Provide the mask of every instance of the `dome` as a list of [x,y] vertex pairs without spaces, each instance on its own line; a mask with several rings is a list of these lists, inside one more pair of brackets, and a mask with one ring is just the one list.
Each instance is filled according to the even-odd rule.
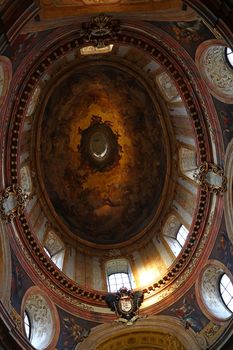
[[[232,33],[224,11],[230,11],[228,1],[220,12],[214,1],[210,7],[197,1],[65,0],[16,1],[4,0],[0,2],[3,32],[0,42],[1,157],[0,226],[0,333],[5,334],[2,348],[61,350],[123,350],[148,349],[183,350],[226,349],[231,348],[233,297],[232,172],[233,133],[232,126],[233,71],[231,61]],[[126,295],[140,295],[140,307],[133,320],[122,321],[117,306],[109,309],[108,298],[117,297],[122,287],[126,293],[122,309],[129,309],[135,301],[128,301]]]
[[38,163],[47,193],[55,212],[72,233],[87,241],[103,244],[113,244],[126,241],[141,232],[151,221],[159,206],[166,177],[166,158],[165,141],[162,128],[157,111],[149,94],[135,76],[124,70],[109,66],[103,62],[99,61],[97,66],[92,63],[76,70],[61,79],[52,90],[44,109],[38,141],[40,145],[40,157]]

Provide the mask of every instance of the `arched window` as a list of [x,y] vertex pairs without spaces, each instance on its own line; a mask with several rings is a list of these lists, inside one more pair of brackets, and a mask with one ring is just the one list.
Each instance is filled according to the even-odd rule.
[[227,63],[231,66],[229,67],[233,68],[233,52],[231,48],[227,47],[225,50],[226,57]]
[[28,312],[25,309],[24,314],[24,329],[26,336],[29,341],[31,340],[31,323]]
[[229,277],[225,273],[221,276],[220,281],[220,293],[224,303],[231,312],[233,312],[233,285]]
[[233,308],[233,290],[232,281],[233,281],[231,273],[224,264],[217,260],[210,260],[205,266],[201,272],[195,286],[196,291],[197,295],[197,299],[202,310],[208,318],[214,322],[216,322],[216,320],[221,321],[229,320],[232,316]]
[[189,232],[185,226],[180,223],[178,219],[175,215],[171,215],[168,219],[164,227],[163,234],[164,238],[175,256],[177,257],[182,249],[184,245],[187,238]]
[[44,249],[46,253],[58,268],[62,270],[64,257],[65,252],[64,245],[60,238],[52,231],[49,231],[46,237],[44,244]]
[[52,349],[57,342],[59,335],[59,326],[55,327],[58,316],[57,311],[55,305],[51,301],[46,294],[37,287],[33,286],[26,293],[22,305],[22,315],[25,335],[28,340],[35,349],[40,350],[48,349],[48,345]]
[[181,225],[177,233],[176,238],[176,239],[179,244],[181,248],[183,247],[187,238],[189,232],[184,225]]
[[233,69],[232,65],[233,63],[232,50],[226,47],[224,41],[220,44],[218,40],[208,40],[208,46],[205,41],[201,43],[196,52],[196,63],[201,73],[201,74],[207,85],[211,94],[216,98],[224,103],[232,104],[233,90]]
[[126,287],[127,289],[131,289],[135,288],[135,284],[131,269],[129,264],[127,260],[125,259],[113,259],[115,260],[108,261],[106,264],[106,271],[107,281],[108,291],[111,292],[115,292],[121,288],[122,287]]
[[179,164],[180,170],[182,173],[184,175],[189,178],[193,180],[195,171],[197,168],[196,152],[193,150],[183,147],[182,146],[179,150]]

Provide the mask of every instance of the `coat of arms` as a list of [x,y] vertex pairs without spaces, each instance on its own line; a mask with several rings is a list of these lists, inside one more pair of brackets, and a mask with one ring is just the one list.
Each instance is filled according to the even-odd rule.
[[110,293],[106,295],[105,300],[110,309],[115,312],[118,318],[118,321],[121,322],[125,323],[128,325],[133,324],[139,317],[139,306],[140,308],[142,301],[143,303],[143,292],[140,291],[134,292],[124,287],[122,287],[118,292],[114,293]]

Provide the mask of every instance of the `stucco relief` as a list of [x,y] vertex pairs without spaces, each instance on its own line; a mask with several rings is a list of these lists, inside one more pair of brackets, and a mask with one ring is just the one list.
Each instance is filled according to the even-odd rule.
[[224,42],[217,40],[211,40],[201,43],[196,52],[196,62],[199,69],[210,90],[211,94],[221,101],[227,103],[232,104],[233,102],[232,98],[233,94],[233,71],[227,62],[225,52],[226,47]]
[[224,265],[218,261],[211,261],[204,269],[199,280],[196,284],[196,291],[199,296],[200,306],[210,319],[217,321],[227,320],[231,317],[232,313],[230,311],[225,305],[221,297],[219,287],[219,281],[222,275],[226,273],[231,276],[230,272],[226,269]]
[[21,187],[15,184],[14,185],[7,187],[0,195],[0,216],[3,221],[10,222],[17,216],[20,216],[23,212],[25,208],[28,198],[28,196]]
[[207,76],[214,85],[219,89],[226,94],[233,95],[233,71],[226,65],[225,54],[225,49],[223,46],[219,46],[215,45],[217,46],[212,46],[208,48],[205,52],[203,56],[203,62],[205,70]]
[[54,335],[53,317],[49,306],[47,302],[43,296],[37,293],[31,293],[27,299],[25,304],[25,308],[28,312],[31,323],[31,337],[30,342],[36,349],[41,350],[47,348],[51,341]]
[[63,243],[61,241],[53,231],[49,231],[47,236],[45,244],[47,249],[48,249],[51,254],[55,254],[59,251],[63,249],[64,249]]
[[163,234],[168,236],[173,237],[175,238],[178,230],[181,224],[177,217],[175,215],[171,215],[168,219],[164,227]]

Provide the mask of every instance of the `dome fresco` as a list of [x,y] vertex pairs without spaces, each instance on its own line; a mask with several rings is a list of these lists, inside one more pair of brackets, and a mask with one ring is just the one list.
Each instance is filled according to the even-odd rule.
[[[166,156],[162,129],[159,119],[152,101],[144,86],[129,73],[113,67],[101,65],[99,61],[97,66],[88,66],[74,72],[56,85],[45,107],[40,134],[40,163],[46,190],[54,208],[58,215],[73,233],[88,241],[99,243],[117,243],[126,241],[146,227],[158,208],[166,174]],[[88,162],[89,156],[94,156],[93,146],[99,154],[96,167],[94,161]],[[85,138],[85,132],[94,127],[92,136]],[[101,153],[108,152],[101,161]]]

